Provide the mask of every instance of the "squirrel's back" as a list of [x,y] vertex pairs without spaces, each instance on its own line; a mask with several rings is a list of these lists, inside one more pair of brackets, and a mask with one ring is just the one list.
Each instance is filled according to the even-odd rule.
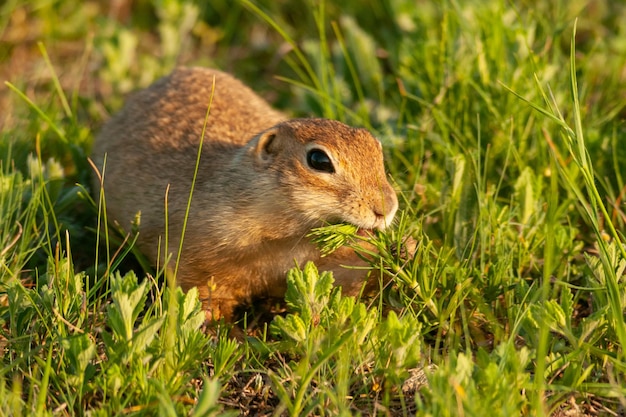
[[[204,140],[202,165],[211,165],[198,171],[198,182],[211,182],[221,163],[227,160],[227,155],[244,145],[255,135],[286,119],[285,115],[273,109],[247,86],[229,74],[214,69],[194,67],[181,67],[146,88],[129,96],[124,107],[106,123],[95,141],[92,153],[95,165],[105,177],[106,188],[126,191],[106,193],[109,214],[126,225],[141,210],[143,229],[147,231],[161,229],[155,224],[145,224],[164,218],[164,195],[166,188],[171,185],[170,193],[178,196],[168,200],[169,211],[175,216],[186,206],[186,199],[181,196],[188,195],[195,168],[200,139]],[[99,179],[94,177],[94,189],[99,189]],[[144,232],[143,240],[153,238]],[[215,159],[216,149],[222,157]],[[207,110],[211,114],[207,120]]]

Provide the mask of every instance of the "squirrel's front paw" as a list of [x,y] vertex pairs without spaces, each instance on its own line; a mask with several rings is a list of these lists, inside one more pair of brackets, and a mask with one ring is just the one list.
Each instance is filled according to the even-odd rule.
[[404,260],[408,260],[413,259],[418,245],[417,241],[411,236],[406,236],[402,241],[400,245],[398,245],[395,243],[391,245],[390,250],[391,254],[395,257]]

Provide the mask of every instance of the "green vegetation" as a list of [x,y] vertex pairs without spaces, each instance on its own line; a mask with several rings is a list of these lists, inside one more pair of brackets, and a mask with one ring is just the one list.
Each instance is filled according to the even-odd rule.
[[[626,135],[626,4],[610,0],[534,1],[474,0],[345,2],[221,0],[194,3],[181,0],[91,1],[61,0],[7,0],[0,8],[0,93],[0,415],[320,415],[540,416],[621,415],[626,411],[626,254],[625,215]],[[266,323],[253,311],[241,322],[252,334],[243,341],[230,338],[227,326],[207,331],[197,296],[163,284],[161,277],[138,266],[128,239],[112,230],[105,235],[98,230],[98,201],[90,196],[89,147],[101,123],[122,105],[125,94],[169,72],[176,64],[214,66],[232,72],[289,114],[323,116],[370,128],[384,143],[390,175],[399,191],[402,212],[394,229],[374,238],[380,250],[371,272],[392,280],[375,299],[343,298],[329,276],[310,265],[289,272],[285,312]],[[413,259],[404,263],[394,250],[407,234],[419,242]],[[349,238],[350,228],[334,228],[315,237],[331,246]]]

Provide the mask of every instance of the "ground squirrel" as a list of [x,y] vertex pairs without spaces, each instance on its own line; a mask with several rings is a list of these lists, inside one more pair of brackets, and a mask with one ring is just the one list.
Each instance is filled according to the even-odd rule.
[[[283,297],[286,287],[285,273],[296,264],[315,261],[321,270],[331,270],[344,293],[356,294],[360,289],[368,271],[342,268],[342,265],[365,265],[351,248],[344,247],[323,258],[307,236],[311,229],[327,223],[346,222],[367,230],[384,228],[390,224],[398,207],[397,197],[385,174],[381,144],[365,129],[353,128],[337,121],[316,118],[291,120],[271,107],[240,81],[223,72],[201,68],[179,68],[146,89],[130,96],[122,110],[106,123],[94,144],[93,159],[103,176],[104,192],[108,217],[128,229],[137,213],[141,211],[138,244],[140,250],[155,264],[163,259],[166,203],[168,216],[168,252],[171,266],[176,257],[207,109],[212,98],[177,278],[184,291],[197,286],[204,306],[213,316],[231,320],[234,307],[256,296]],[[100,190],[100,179],[94,181],[95,190]]]

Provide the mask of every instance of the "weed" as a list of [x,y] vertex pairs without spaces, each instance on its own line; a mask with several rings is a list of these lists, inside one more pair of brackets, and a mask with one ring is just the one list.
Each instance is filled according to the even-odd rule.
[[[606,0],[557,2],[449,1],[416,4],[410,0],[325,2],[216,1],[201,3],[182,0],[125,2],[10,1],[0,6],[0,106],[4,111],[0,124],[0,415],[225,414],[353,415],[615,415],[626,409],[624,345],[626,341],[624,173],[626,154],[619,141],[625,136],[624,4]],[[245,340],[230,339],[227,325],[207,333],[197,293],[161,285],[161,273],[130,266],[135,235],[100,234],[104,200],[89,197],[91,170],[87,157],[97,127],[122,104],[124,95],[155,80],[179,64],[213,65],[232,72],[293,116],[325,116],[368,128],[383,142],[389,174],[398,191],[401,209],[394,226],[369,238],[372,279],[380,278],[380,295],[373,298],[348,298],[332,285],[334,277],[309,263],[287,274],[286,312]],[[314,230],[311,236],[328,252],[343,244],[357,246],[363,238],[348,224]],[[410,257],[402,251],[408,235],[417,243]],[[420,374],[427,383],[409,383]]]

